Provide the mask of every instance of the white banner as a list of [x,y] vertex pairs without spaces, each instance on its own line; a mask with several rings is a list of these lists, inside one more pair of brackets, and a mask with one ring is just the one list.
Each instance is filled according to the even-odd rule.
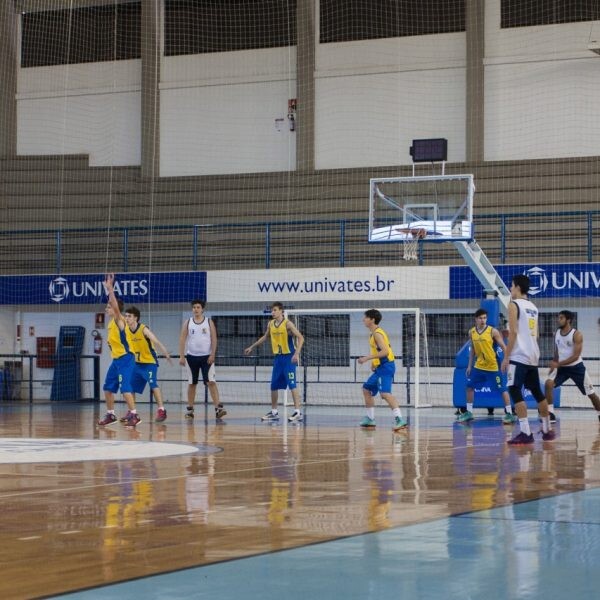
[[381,300],[416,300],[449,299],[449,268],[445,266],[434,267],[368,267],[346,268],[288,269],[225,271],[207,272],[207,299],[209,303],[226,302],[268,302],[277,301],[288,302],[332,300],[367,300],[374,302]]

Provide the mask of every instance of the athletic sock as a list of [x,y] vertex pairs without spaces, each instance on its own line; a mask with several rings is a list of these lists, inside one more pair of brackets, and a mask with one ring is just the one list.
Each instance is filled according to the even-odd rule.
[[550,429],[550,419],[549,415],[545,417],[542,417],[542,429],[543,433],[547,433]]
[[467,403],[466,405],[466,409],[468,412],[472,412],[473,410],[473,403]]
[[375,411],[374,407],[369,407],[366,409],[367,415],[371,420],[374,420],[374,411]]
[[531,435],[531,432],[529,422],[527,418],[523,419],[519,418],[519,424],[521,432],[527,435]]
[[402,418],[402,416],[401,411],[399,407],[393,409],[393,416],[396,417]]

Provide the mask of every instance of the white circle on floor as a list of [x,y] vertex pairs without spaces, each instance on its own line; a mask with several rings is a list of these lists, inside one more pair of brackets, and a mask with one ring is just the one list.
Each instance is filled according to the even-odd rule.
[[105,440],[68,439],[48,438],[0,438],[0,464],[40,463],[55,462],[68,462],[142,459],[197,454],[210,454],[221,451],[218,447],[161,442]]

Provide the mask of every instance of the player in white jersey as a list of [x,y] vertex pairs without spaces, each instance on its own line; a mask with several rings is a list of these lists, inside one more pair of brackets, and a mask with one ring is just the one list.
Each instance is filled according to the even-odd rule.
[[[552,412],[553,402],[553,392],[555,388],[559,387],[566,381],[570,379],[574,382],[582,394],[588,396],[597,412],[600,421],[600,399],[593,386],[581,356],[583,347],[583,333],[572,326],[575,315],[570,311],[564,310],[559,312],[558,317],[559,327],[555,333],[554,356],[550,364],[550,371],[545,384],[546,399]],[[551,421],[553,415],[551,411]]]
[[512,300],[508,308],[508,319],[509,331],[508,342],[501,367],[502,371],[508,373],[508,390],[515,407],[519,421],[520,433],[507,442],[512,445],[532,444],[534,441],[527,416],[527,407],[523,397],[522,388],[527,387],[537,402],[540,415],[542,419],[542,439],[549,442],[555,438],[555,433],[551,429],[548,405],[540,384],[538,368],[540,353],[538,343],[538,308],[526,298],[530,287],[529,278],[525,275],[514,275],[510,291]]
[[218,420],[222,419],[227,413],[220,401],[218,388],[216,382],[215,369],[214,365],[217,346],[217,334],[215,326],[212,320],[204,315],[205,302],[196,298],[191,303],[193,316],[183,323],[180,335],[179,346],[180,364],[188,367],[188,385],[186,418],[194,419],[194,401],[200,372],[202,372],[203,382],[208,388],[215,410],[215,415]]

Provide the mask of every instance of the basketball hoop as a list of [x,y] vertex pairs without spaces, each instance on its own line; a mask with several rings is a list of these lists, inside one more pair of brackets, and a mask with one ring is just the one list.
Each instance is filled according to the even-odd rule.
[[427,234],[426,228],[416,228],[414,229],[408,229],[401,231],[406,234],[406,236],[403,242],[403,260],[408,261],[416,261],[418,258],[418,245],[419,241],[425,238]]

